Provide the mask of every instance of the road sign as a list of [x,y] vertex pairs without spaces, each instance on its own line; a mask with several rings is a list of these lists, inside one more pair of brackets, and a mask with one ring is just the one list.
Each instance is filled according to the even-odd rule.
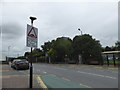
[[26,46],[31,47],[37,47],[38,35],[38,29],[32,26],[27,24],[27,37]]

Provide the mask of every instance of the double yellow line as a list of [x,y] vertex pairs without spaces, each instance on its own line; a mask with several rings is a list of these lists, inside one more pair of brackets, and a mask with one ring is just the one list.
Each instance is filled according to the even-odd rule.
[[0,70],[0,72],[7,72],[11,70],[9,70]]
[[80,86],[82,86],[88,88],[92,88],[92,87],[85,85],[81,83]]
[[35,75],[36,78],[41,87],[45,89],[45,90],[49,90],[45,84],[42,80],[40,76],[39,75]]
[[5,78],[10,78],[10,76],[0,76],[0,79]]

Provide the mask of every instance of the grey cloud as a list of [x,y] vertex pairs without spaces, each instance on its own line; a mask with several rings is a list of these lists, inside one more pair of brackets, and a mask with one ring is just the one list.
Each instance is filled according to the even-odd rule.
[[10,40],[14,39],[18,39],[21,38],[21,37],[23,34],[22,28],[20,27],[21,26],[15,23],[13,23],[9,24],[11,23],[2,25],[2,34],[3,38],[2,36],[3,40],[5,39],[6,40],[12,39]]
[[[116,19],[117,11],[117,7],[114,5],[117,5],[117,3],[5,3],[4,6],[3,14],[4,14],[3,18],[4,22],[3,21],[4,25],[2,25],[3,39],[3,41],[4,49],[8,50],[5,48],[9,46],[7,45],[11,45],[11,40],[13,44],[15,42],[17,43],[13,45],[14,49],[14,51],[19,51],[19,49],[23,52],[28,50],[29,52],[29,48],[26,48],[25,45],[25,36],[26,24],[30,21],[28,17],[32,15],[36,16],[38,18],[37,19],[34,23],[34,24],[38,29],[38,35],[39,45],[38,47],[45,42],[56,38],[62,36],[67,36],[71,38],[71,39],[76,35],[80,35],[80,32],[76,29],[80,28],[83,32],[84,34],[87,33],[91,34],[94,38],[99,39],[103,46],[108,45],[114,45],[115,40],[116,42],[117,32],[117,17]],[[8,11],[12,9],[12,13]],[[13,23],[13,21],[15,22],[17,23]],[[12,17],[12,18],[10,17],[11,15]]]

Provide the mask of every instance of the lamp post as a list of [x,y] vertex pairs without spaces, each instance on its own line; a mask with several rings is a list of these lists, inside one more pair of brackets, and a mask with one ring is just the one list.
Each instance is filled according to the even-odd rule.
[[[33,71],[32,60],[30,60],[30,76],[29,87],[32,88],[33,78]],[[31,26],[33,26],[33,21],[37,19],[36,17],[30,17],[31,21]],[[32,46],[31,48],[31,58],[32,56]]]
[[8,55],[9,57],[10,47],[12,46],[8,46]]
[[82,35],[82,31],[79,27],[78,30],[81,31],[81,35]]
[[12,46],[8,46],[8,54],[6,60],[7,62],[10,56],[10,47]]
[[[80,53],[78,56],[78,60],[77,64],[82,63],[82,57]],[[82,35],[82,30],[79,28],[78,29],[81,33],[81,37]]]

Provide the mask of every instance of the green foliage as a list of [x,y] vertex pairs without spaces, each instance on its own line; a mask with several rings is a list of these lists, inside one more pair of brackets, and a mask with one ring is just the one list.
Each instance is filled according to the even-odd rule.
[[111,47],[107,46],[105,47],[105,51],[112,51]]
[[[24,56],[30,58],[32,58],[34,60],[35,58],[39,58],[38,59],[37,61],[44,62],[49,62],[49,58],[50,59],[52,63],[58,62],[62,62],[69,61],[76,62],[77,64],[78,60],[78,55],[82,55],[83,64],[84,63],[88,63],[93,60],[94,62],[95,60],[101,62],[102,58],[101,60],[101,52],[105,51],[109,51],[120,50],[120,42],[116,42],[115,45],[116,46],[108,47],[110,46],[102,47],[101,46],[100,42],[92,37],[91,35],[87,34],[82,34],[84,35],[76,36],[74,37],[72,41],[70,38],[66,37],[60,37],[55,40],[50,41],[43,43],[45,44],[41,46],[42,48],[42,50],[38,49],[33,50],[32,55],[31,52],[25,52]],[[47,54],[48,54],[48,56],[44,56]]]
[[44,62],[45,60],[45,56],[40,56],[39,59],[40,62]]
[[110,48],[110,46],[102,47],[102,51],[104,52],[105,51],[113,51],[120,50],[120,42],[118,40],[115,44],[115,46],[111,46]]
[[70,56],[72,53],[73,52],[72,41],[70,38],[65,37],[61,37],[59,38],[55,39],[57,40],[52,40],[50,43],[50,41],[43,43],[45,44],[41,46],[44,53],[45,55],[47,52],[48,56],[53,60],[51,61],[55,61],[55,63],[57,59],[57,62],[62,62],[63,61],[64,63],[64,59],[65,55]]
[[82,59],[83,58],[85,63],[90,62],[88,60],[96,59],[97,57],[97,60],[101,58],[101,46],[99,42],[99,41],[96,40],[92,38],[93,37],[88,34],[83,34],[85,35],[79,36],[74,37],[73,42],[74,53],[77,57],[80,53],[82,55]]
[[115,44],[115,45],[118,51],[119,49],[120,51],[120,42],[118,40]]
[[34,57],[38,57],[42,55],[42,52],[40,51],[35,50],[33,51],[32,52],[32,56]]
[[30,52],[25,52],[24,56],[26,57],[30,55]]
[[56,52],[57,59],[60,61],[64,61],[64,59],[65,55],[70,56],[71,55],[73,51],[72,44],[72,40],[66,37],[60,37],[62,38],[57,38],[55,42],[53,44],[53,48]]
[[26,57],[24,56],[21,56],[17,57],[17,59],[26,59]]
[[48,52],[48,54],[51,58],[52,57],[56,56],[56,49],[55,51],[52,47]]
[[51,49],[52,48],[52,44],[49,40],[48,42],[45,42],[44,45],[41,46],[43,51],[45,51],[45,52]]

